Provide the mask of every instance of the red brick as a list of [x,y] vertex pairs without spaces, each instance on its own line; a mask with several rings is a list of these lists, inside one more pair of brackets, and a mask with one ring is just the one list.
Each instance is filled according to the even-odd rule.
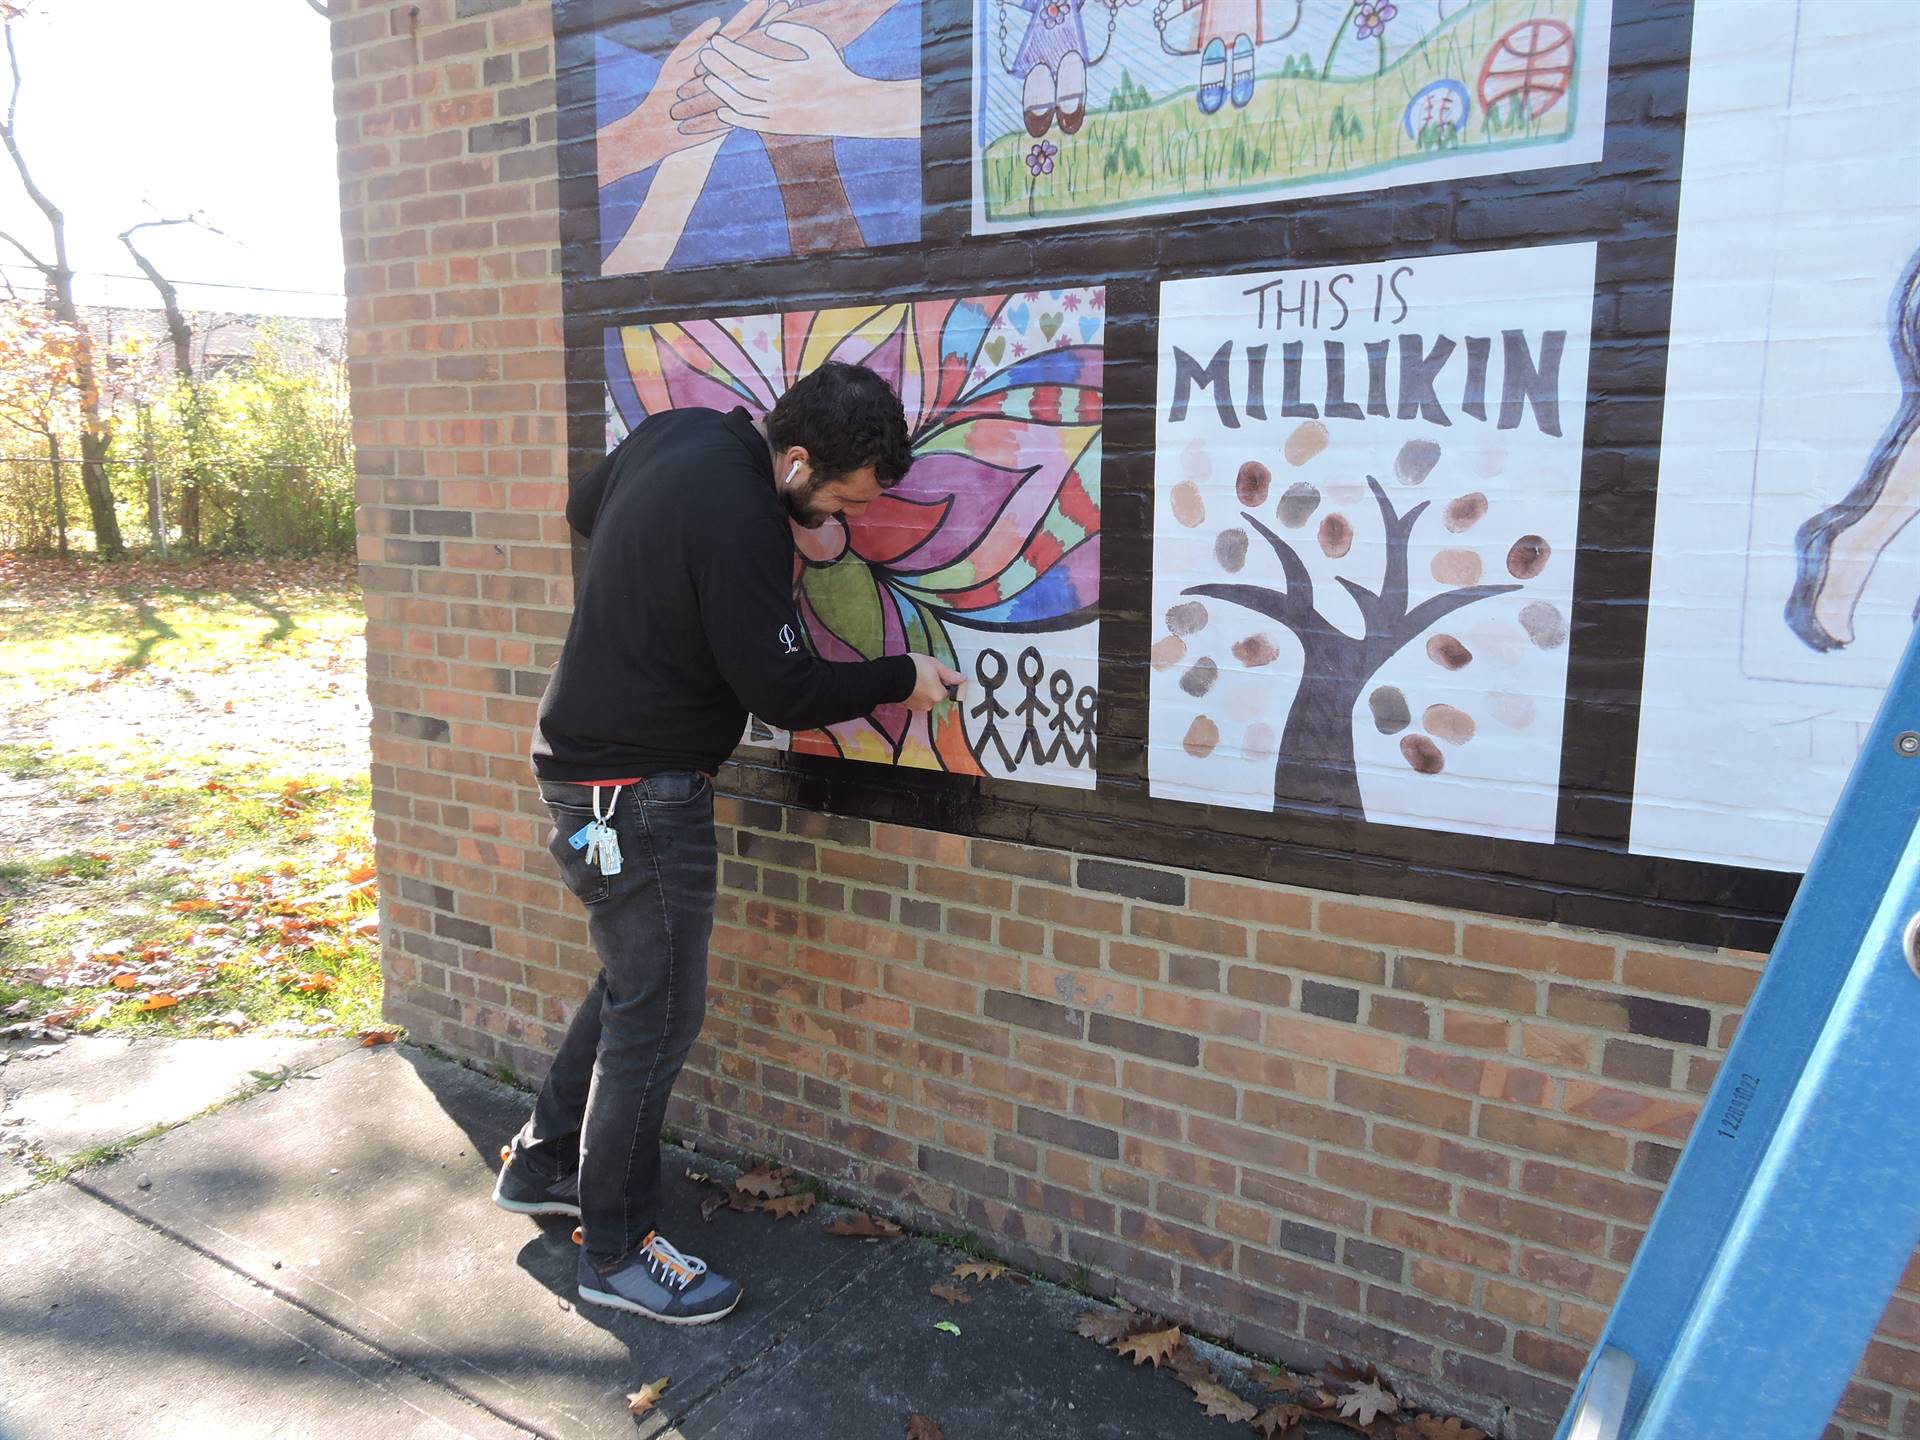
[[1334,1098],[1341,1104],[1371,1115],[1402,1120],[1412,1124],[1464,1134],[1468,1132],[1473,1105],[1461,1097],[1399,1084],[1342,1071],[1335,1076]]
[[1257,957],[1261,963],[1292,970],[1302,970],[1376,985],[1385,984],[1386,956],[1382,951],[1316,937],[1268,931],[1260,934],[1257,945]]
[[1262,1013],[1256,1009],[1193,996],[1148,989],[1142,995],[1142,1015],[1148,1022],[1207,1035],[1225,1035],[1257,1042],[1261,1036]]
[[1243,927],[1184,913],[1156,910],[1143,905],[1135,905],[1130,928],[1132,934],[1178,948],[1233,957],[1242,957],[1248,954],[1248,931]]
[[1210,915],[1251,924],[1305,928],[1311,924],[1311,898],[1304,894],[1273,889],[1265,886],[1228,882],[1196,876],[1188,883],[1188,907]]
[[1382,945],[1427,951],[1438,954],[1453,954],[1456,948],[1457,921],[1392,909],[1322,900],[1318,908],[1318,930],[1327,935]]
[[1239,1092],[1232,1086],[1203,1078],[1185,1070],[1170,1070],[1130,1060],[1124,1066],[1123,1084],[1128,1091],[1166,1101],[1171,1104],[1231,1119],[1237,1112]]
[[1462,1219],[1513,1236],[1580,1253],[1598,1255],[1603,1251],[1608,1232],[1604,1222],[1557,1208],[1533,1204],[1505,1194],[1470,1189],[1460,1198],[1459,1213]]
[[1505,1241],[1427,1217],[1414,1215],[1384,1207],[1375,1209],[1370,1233],[1387,1243],[1484,1270],[1506,1273],[1511,1260],[1511,1249]]
[[1534,1112],[1518,1111],[1489,1105],[1482,1108],[1475,1133],[1483,1140],[1531,1151],[1559,1160],[1572,1160],[1615,1172],[1625,1171],[1628,1155],[1628,1142],[1622,1137]]
[[1202,1068],[1211,1073],[1247,1083],[1321,1099],[1330,1095],[1330,1072],[1327,1067],[1261,1050],[1248,1049],[1209,1039],[1202,1050]]
[[1727,962],[1666,953],[1629,950],[1625,956],[1622,981],[1628,988],[1722,1005],[1745,1007],[1759,978],[1760,970]]
[[1461,952],[1466,959],[1497,967],[1567,976],[1586,980],[1613,981],[1617,965],[1617,952],[1614,944],[1576,939],[1554,930],[1531,931],[1468,923],[1463,930]]
[[1565,1084],[1563,1106],[1568,1115],[1624,1128],[1641,1130],[1678,1140],[1685,1140],[1699,1111],[1698,1104],[1631,1092],[1589,1082],[1568,1080]]
[[1264,1029],[1264,1044],[1283,1052],[1306,1056],[1389,1075],[1399,1075],[1402,1066],[1401,1047],[1397,1041],[1338,1023],[1317,1021],[1290,1014],[1274,1014],[1267,1017]]
[[1548,1079],[1544,1074],[1476,1056],[1453,1055],[1411,1046],[1407,1051],[1405,1071],[1407,1078],[1439,1085],[1466,1093],[1536,1106],[1545,1104],[1549,1091]]

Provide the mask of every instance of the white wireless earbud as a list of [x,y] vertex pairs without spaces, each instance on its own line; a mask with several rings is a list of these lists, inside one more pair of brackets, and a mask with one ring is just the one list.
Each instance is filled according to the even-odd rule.
[[783,483],[783,488],[791,486],[800,467],[801,461],[795,460]]

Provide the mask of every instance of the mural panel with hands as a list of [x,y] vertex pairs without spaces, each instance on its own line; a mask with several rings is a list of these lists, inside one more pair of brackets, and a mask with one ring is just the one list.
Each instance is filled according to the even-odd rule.
[[919,240],[922,193],[920,142],[920,14],[918,0],[750,0],[646,12],[637,0],[595,33],[596,138],[602,274],[630,274],[910,243]]

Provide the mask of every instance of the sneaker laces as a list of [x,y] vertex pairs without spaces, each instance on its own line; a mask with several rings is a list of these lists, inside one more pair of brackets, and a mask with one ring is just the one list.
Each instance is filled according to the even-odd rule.
[[643,1252],[657,1277],[674,1288],[685,1289],[707,1270],[707,1263],[702,1259],[684,1254],[661,1236],[655,1233],[647,1242]]

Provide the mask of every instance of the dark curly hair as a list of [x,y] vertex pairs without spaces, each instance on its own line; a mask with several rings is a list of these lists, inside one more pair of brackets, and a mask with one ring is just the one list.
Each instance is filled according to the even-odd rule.
[[829,482],[871,464],[882,488],[889,488],[904,477],[913,460],[902,402],[884,378],[864,365],[830,361],[796,381],[778,400],[767,418],[767,434],[776,454],[794,446],[804,446],[812,460],[815,482]]

